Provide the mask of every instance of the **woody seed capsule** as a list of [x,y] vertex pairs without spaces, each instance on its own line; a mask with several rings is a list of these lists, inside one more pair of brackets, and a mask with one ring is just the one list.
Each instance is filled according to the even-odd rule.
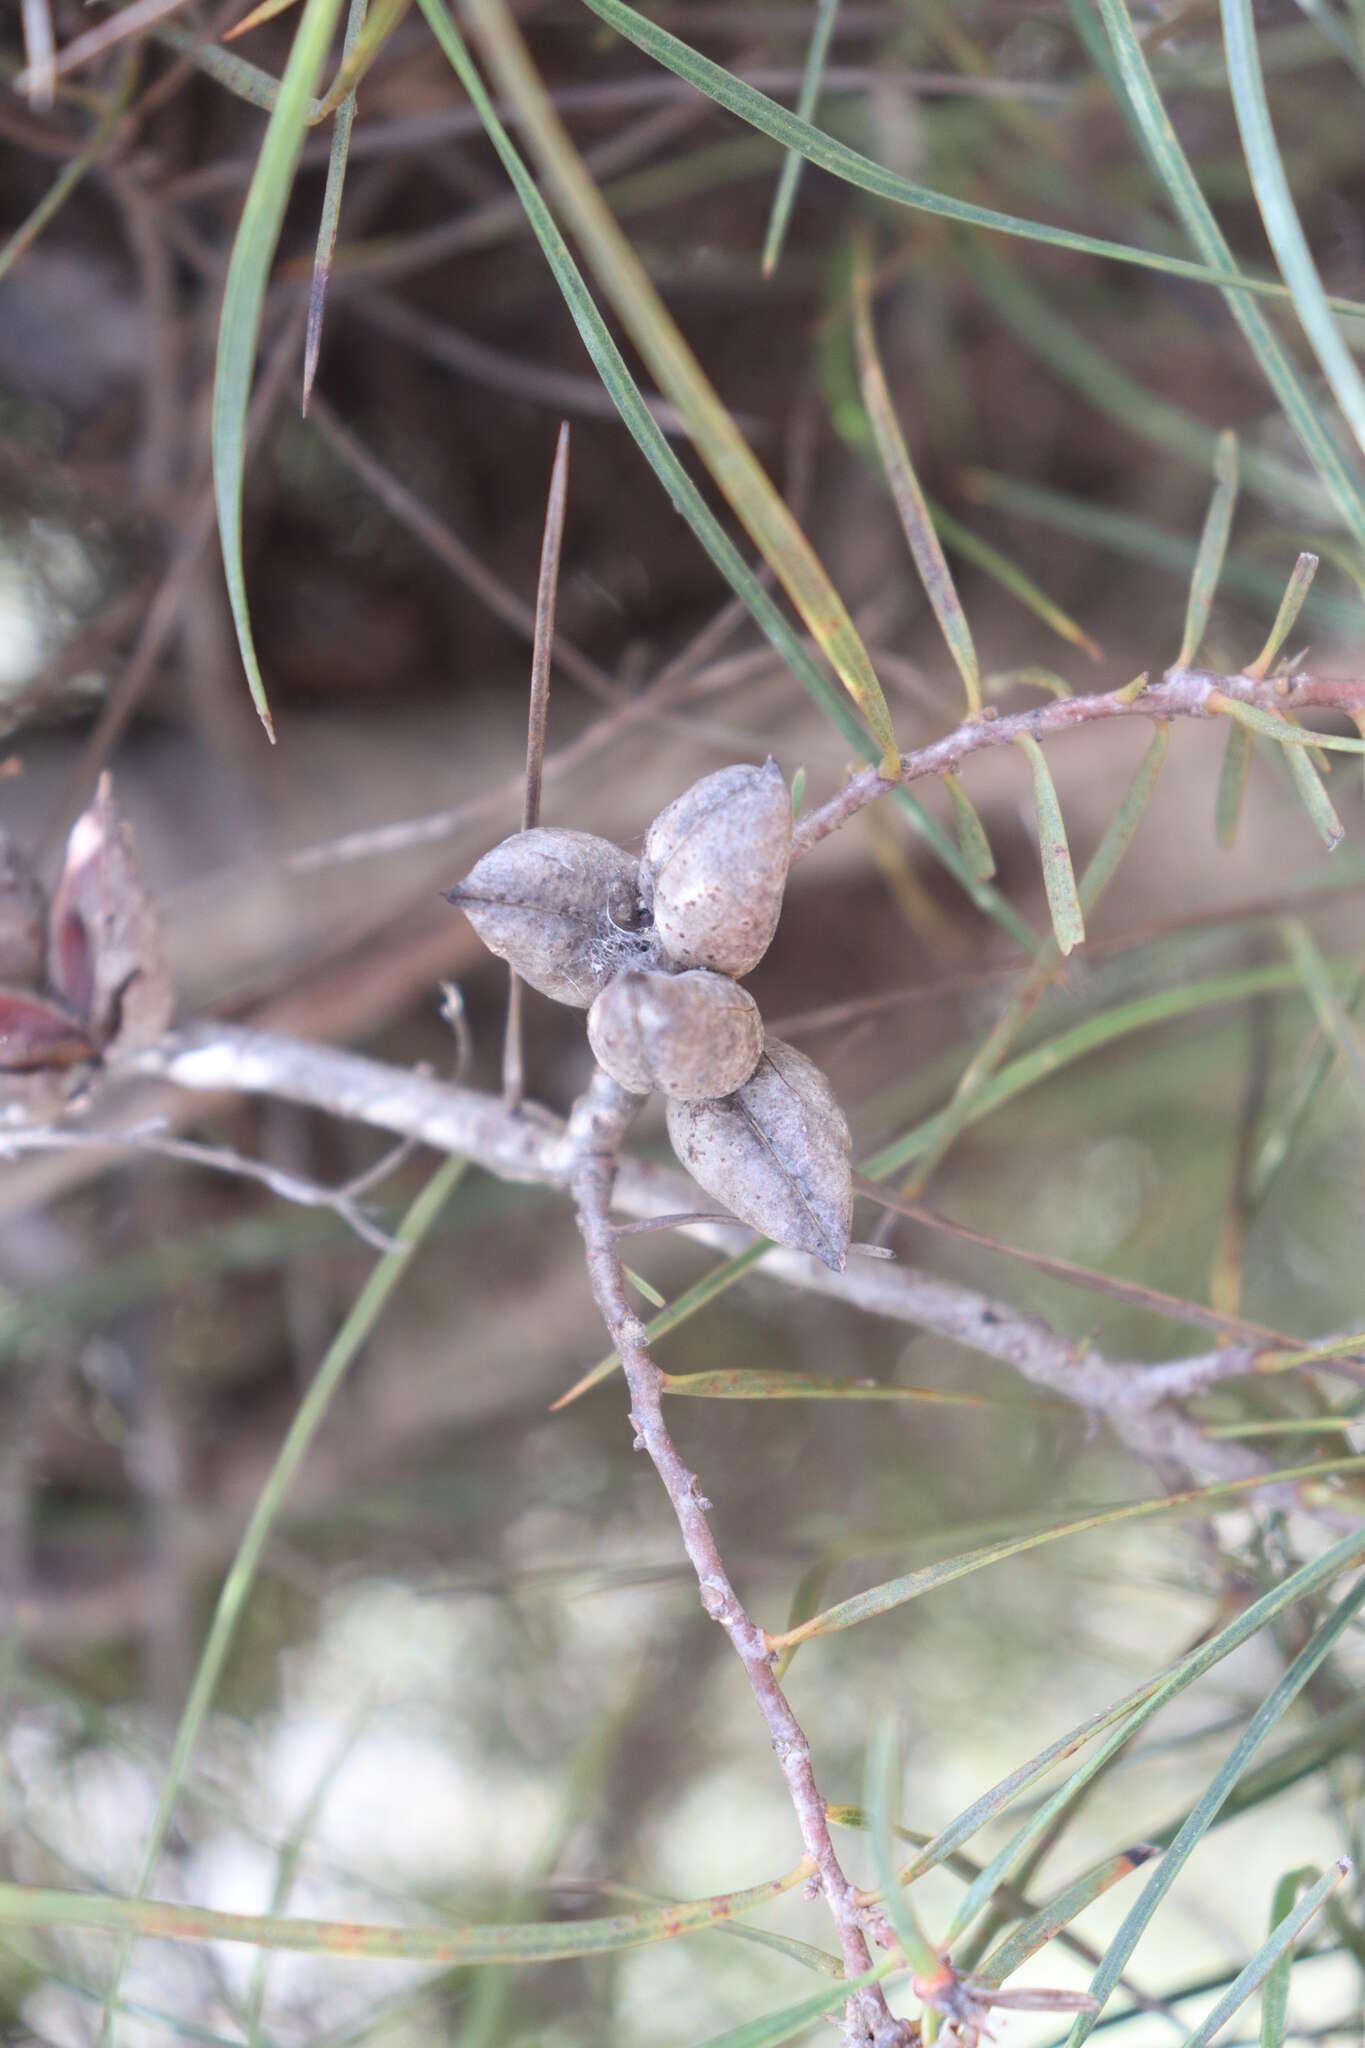
[[641,1095],[656,1089],[674,1100],[689,1101],[729,1094],[752,1076],[762,1051],[763,1033],[758,1007],[748,993],[729,978],[699,969],[675,975],[657,970],[629,970],[617,975],[596,998],[587,1017],[588,1038],[600,1066],[624,1088]]
[[769,1037],[756,1070],[743,1086],[722,1100],[668,1103],[667,1125],[675,1153],[700,1186],[749,1224],[779,1244],[812,1253],[836,1271],[844,1267],[850,1235],[852,1197],[849,1129],[827,1080],[815,1064],[787,1044]]
[[638,869],[635,860],[615,844],[591,834],[565,828],[537,827],[514,834],[482,857],[463,882],[449,892],[448,900],[464,910],[484,944],[535,989],[565,1004],[584,1009],[620,966],[648,951],[649,939],[635,930],[638,911]]
[[641,871],[641,894],[652,912],[660,941],[671,960],[684,967],[708,968],[732,976],[744,976],[758,963],[771,941],[780,913],[790,855],[792,820],[789,792],[777,764],[770,758],[762,768],[740,764],[706,775],[660,813],[646,835]]

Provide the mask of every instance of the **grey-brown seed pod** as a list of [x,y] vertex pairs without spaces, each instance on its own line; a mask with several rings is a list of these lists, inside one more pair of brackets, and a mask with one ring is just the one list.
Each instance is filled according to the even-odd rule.
[[785,1043],[769,1037],[757,1068],[747,1083],[724,1099],[694,1103],[670,1101],[667,1107],[668,1134],[679,1159],[705,1191],[719,1199],[737,1216],[780,1244],[812,1253],[836,1271],[844,1267],[850,1235],[852,1202],[849,1127],[827,1081],[817,1065]]
[[485,945],[535,989],[565,1004],[585,1009],[618,968],[649,952],[648,935],[635,931],[638,915],[638,867],[635,859],[613,843],[592,834],[564,828],[536,827],[513,835],[481,857],[464,881],[449,892],[448,899],[464,911]]
[[596,998],[587,1017],[588,1040],[601,1067],[624,1088],[643,1095],[657,1089],[669,1098],[687,1102],[729,1094],[752,1076],[763,1049],[763,1029],[757,1005],[744,989],[727,977],[699,969],[674,975],[661,970],[628,970],[617,975]]
[[748,974],[766,952],[779,919],[790,856],[792,825],[790,795],[780,770],[771,758],[760,768],[740,763],[700,779],[658,815],[645,837],[640,888],[668,957],[680,966],[708,968],[734,977]]

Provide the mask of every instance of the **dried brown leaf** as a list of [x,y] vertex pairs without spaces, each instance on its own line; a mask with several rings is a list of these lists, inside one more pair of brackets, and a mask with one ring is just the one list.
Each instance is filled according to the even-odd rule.
[[68,841],[64,866],[53,900],[48,937],[48,975],[54,991],[81,1022],[97,1048],[118,1053],[150,1043],[168,1026],[175,997],[165,959],[160,919],[143,886],[134,855],[131,832],[113,800],[110,777],[102,775],[94,802],[75,822]]

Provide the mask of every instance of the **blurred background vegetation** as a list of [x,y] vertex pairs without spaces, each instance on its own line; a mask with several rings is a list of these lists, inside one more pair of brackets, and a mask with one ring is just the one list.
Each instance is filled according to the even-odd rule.
[[[244,10],[188,1],[59,77],[51,106],[14,86],[27,57],[20,7],[4,11],[0,103],[0,822],[51,873],[69,824],[109,766],[165,923],[181,1014],[232,1017],[449,1073],[457,1054],[436,986],[461,989],[477,1085],[497,1088],[505,978],[439,893],[519,820],[530,605],[556,429],[574,429],[544,818],[636,843],[659,806],[709,767],[772,753],[820,799],[841,781],[851,750],[741,615],[696,648],[728,592],[620,424],[471,108],[418,11],[397,14],[360,89],[312,408],[298,410],[304,316],[331,144],[320,126],[304,146],[264,311],[244,514],[246,588],[279,744],[268,748],[242,678],[208,480],[210,389],[227,266],[263,132],[260,74],[281,75],[296,16],[220,40]],[[467,1172],[358,1357],[275,1523],[152,1881],[156,1895],[236,1910],[395,1920],[549,1918],[762,1883],[795,1859],[792,1817],[738,1667],[699,1608],[662,1492],[632,1450],[619,1383],[546,1412],[605,1349],[566,1203]],[[903,430],[947,543],[992,696],[1014,709],[1048,688],[1107,689],[1174,659],[1220,429],[1239,434],[1243,489],[1204,658],[1234,670],[1261,644],[1298,551],[1323,558],[1298,634],[1322,673],[1361,674],[1365,555],[1310,468],[1216,290],[876,203],[807,166],[772,274],[760,270],[785,154],[564,0],[516,9],[553,100],[682,330],[830,570],[874,658],[903,748],[954,726],[961,693],[869,447],[846,310],[854,232],[873,238],[879,347]],[[290,1418],[376,1257],[333,1216],[192,1165],[82,1150],[9,1159],[0,1178],[0,1861],[22,1883],[131,1892],[208,1616]],[[1095,1047],[962,1135],[931,1183],[933,1208],[994,1237],[1247,1317],[1303,1340],[1363,1325],[1362,1085],[1348,1046],[1332,1066],[1283,921],[1311,937],[1348,998],[1365,933],[1360,764],[1338,756],[1330,787],[1348,839],[1328,860],[1274,749],[1257,754],[1235,847],[1214,836],[1223,734],[1185,723],[1120,878],[1028,1028],[1036,1043],[1093,1020]],[[670,1371],[753,1365],[979,1394],[981,1405],[678,1402],[675,1423],[748,1606],[775,1629],[815,1567],[822,1597],[1160,1484],[1079,1411],[1034,1401],[1002,1365],[765,1280],[761,1267],[660,1347]],[[1359,1513],[1349,1478],[1322,1517],[1281,1501],[1100,1532],[1007,1562],[801,1654],[790,1683],[830,1799],[857,1802],[869,1729],[889,1705],[905,1728],[905,1825],[932,1833],[1019,1760],[1174,1657]],[[832,18],[817,125],[933,191],[1177,256],[1190,253],[1070,6],[1052,0],[845,0]],[[536,1969],[461,1971],[143,1942],[121,1983],[125,2042],[689,2044],[811,1988],[790,1954],[715,1934]],[[802,864],[754,990],[768,1019],[827,1067],[864,1155],[942,1104],[1021,973],[1021,945],[881,806]],[[1165,2011],[1115,2005],[1133,2047],[1181,2041],[1264,1937],[1278,1880],[1359,1846],[1362,1643],[1348,1630],[1155,1920],[1131,1976]],[[1284,166],[1326,291],[1358,297],[1365,268],[1365,16],[1356,0],[1270,0],[1254,16]],[[1080,1803],[1037,1890],[1182,1817],[1304,1638],[1299,1609],[1177,1700]],[[1131,14],[1202,189],[1246,266],[1268,272],[1212,0],[1156,0]],[[1136,1361],[1204,1347],[1181,1323],[904,1221],[896,1252]],[[97,2039],[113,1951],[106,1936],[0,1931],[0,2034],[64,2047]],[[1358,1363],[1234,1385],[1199,1410],[1285,1465],[1361,1449]],[[383,1155],[375,1136],[279,1102],[159,1099],[181,1130],[331,1186]],[[647,14],[788,106],[796,101],[817,10],[785,0],[660,0]],[[1290,2038],[1365,2040],[1365,1940],[1354,1879],[1294,1965]],[[1006,749],[969,772],[1006,901],[1036,934],[1048,929],[1026,765]],[[1049,748],[1078,865],[1093,851],[1149,736],[1123,725]],[[527,1002],[529,1090],[561,1113],[588,1077],[579,1019]],[[711,1254],[661,1235],[633,1246],[632,1265],[667,1299],[711,1269]],[[758,1921],[828,1946],[823,1907],[790,1899]],[[1093,1957],[1135,1895],[1121,1886],[1076,1923]],[[406,1159],[375,1196],[391,1227],[431,1167]],[[53,0],[59,49],[112,16]],[[1004,2043],[1059,2039],[1057,2016],[1005,2015]],[[961,1893],[960,1873],[916,1888],[931,1929]],[[622,712],[673,661],[679,685],[665,709]],[[1039,1981],[1084,1985],[1090,1965],[1053,1947]],[[1285,968],[1272,993],[1238,994],[1246,969]],[[1292,311],[1268,315],[1314,380]],[[1219,2038],[1255,2038],[1254,2003]],[[663,1155],[653,1108],[637,1142]]]

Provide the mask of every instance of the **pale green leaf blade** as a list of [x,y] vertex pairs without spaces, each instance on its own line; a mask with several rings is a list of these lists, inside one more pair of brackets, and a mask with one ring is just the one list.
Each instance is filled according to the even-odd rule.
[[959,779],[951,773],[944,773],[943,780],[950,796],[959,843],[965,860],[974,875],[981,880],[990,880],[996,872],[996,865],[985,830],[977,813]]
[[[208,1713],[271,1532],[300,1467],[350,1367],[466,1168],[464,1160],[453,1156],[442,1163],[408,1209],[396,1231],[394,1247],[377,1261],[308,1387],[280,1447],[224,1579],[176,1733],[151,1826],[138,1868],[137,1891],[141,1900],[151,1882],[168,1833],[189,1761]],[[105,2013],[118,1998],[129,1950],[124,1943],[115,1964]]]
[[1085,938],[1084,919],[1065,829],[1056,791],[1041,748],[1031,735],[1023,735],[1016,741],[1030,762],[1044,880],[1057,946],[1064,958]]
[[818,1992],[796,2003],[708,2039],[698,2048],[778,2048],[809,2028],[813,2022],[838,2011],[846,2002],[850,1992],[878,1981],[890,1973],[891,1964],[885,1962],[859,1978],[847,1980],[838,1991]]
[[305,0],[305,5],[264,136],[234,242],[224,290],[213,392],[212,423],[213,477],[221,547],[233,621],[253,700],[268,734],[273,738],[273,727],[255,647],[246,591],[242,528],[247,413],[267,283],[296,166],[305,139],[312,97],[335,27],[341,0]]
[[585,1920],[467,1926],[382,1925],[232,1913],[142,1899],[0,1884],[0,1927],[62,1927],[111,1932],[129,1939],[147,1938],[197,1943],[221,1941],[295,1953],[431,1963],[446,1967],[555,1961],[576,1956],[611,1953],[712,1928],[765,1904],[808,1877],[808,1862],[783,1878],[732,1894]]
[[1120,1852],[1078,1878],[1046,1906],[1024,1920],[971,1971],[974,1978],[997,1987],[1068,1926],[1098,1898],[1160,1852],[1147,1843]]
[[1302,804],[1328,852],[1335,850],[1345,836],[1345,827],[1307,750],[1292,747],[1285,755],[1285,762]]
[[[662,1373],[662,1389],[668,1395],[727,1400],[884,1400],[917,1402],[932,1405],[983,1407],[998,1405],[987,1396],[961,1392],[811,1376],[779,1369],[749,1368],[715,1368],[683,1375]],[[1018,1408],[1028,1404],[1010,1402],[1003,1405]]]
[[[803,120],[621,0],[583,0],[590,10],[635,46],[721,106],[788,149],[798,150],[807,160],[875,196],[969,226],[1007,234],[1044,245],[1134,265],[1197,282],[1275,298],[1288,298],[1287,288],[1280,282],[1247,276],[1237,270],[1229,254],[1217,264],[1195,262],[1091,236],[984,207],[925,187],[888,169]],[[1365,311],[1352,300],[1333,300],[1336,309],[1349,313]]]
[[920,1975],[932,1978],[939,1974],[942,1965],[922,1928],[913,1905],[898,1876],[895,1851],[896,1834],[899,1826],[902,1773],[899,1744],[894,1718],[884,1715],[873,1730],[866,1758],[864,1804],[869,1824],[874,1877],[881,1894],[881,1903],[907,1963]]
[[1236,436],[1227,431],[1218,437],[1213,464],[1215,483],[1200,540],[1189,592],[1184,635],[1177,661],[1182,668],[1191,664],[1205,633],[1225,559],[1238,487],[1238,456]]
[[881,462],[919,577],[964,685],[968,718],[979,718],[981,709],[979,662],[968,623],[897,417],[878,352],[872,316],[870,256],[865,244],[858,245],[853,274],[854,333],[861,393]]
[[[761,262],[762,275],[766,278],[774,273],[779,263],[805,160],[799,152],[790,149],[783,161],[765,238]],[[809,123],[815,110],[822,75],[837,16],[839,0],[817,0],[816,16],[808,46],[796,107],[798,118]]]
[[1337,1056],[1356,1115],[1365,1120],[1365,1052],[1351,1016],[1337,992],[1322,955],[1307,927],[1298,919],[1283,919],[1280,932],[1303,984],[1319,1026]]
[[1252,188],[1281,273],[1290,290],[1301,327],[1359,447],[1365,451],[1365,383],[1333,317],[1297,211],[1271,122],[1250,0],[1221,0],[1223,32],[1233,102]]
[[1330,1895],[1341,1883],[1352,1866],[1344,1859],[1325,1874],[1284,1917],[1234,1981],[1203,2022],[1188,2037],[1183,2048],[1206,2048],[1226,2023],[1283,1960],[1285,1995],[1287,1999],[1288,1971],[1293,1944]]
[[1229,730],[1218,786],[1215,809],[1215,830],[1219,846],[1229,850],[1234,845],[1241,816],[1252,758],[1253,746],[1251,735],[1245,726],[1234,723]]
[[[1264,1701],[1180,1829],[1109,1946],[1089,1988],[1102,2008],[1125,1970],[1137,1944],[1174,1881],[1232,1793],[1256,1749],[1288,1709],[1352,1621],[1365,1598],[1364,1574],[1337,1604]],[[1068,2039],[1067,2048],[1080,2048],[1093,2030],[1097,2014],[1081,2014]]]
[[[1260,2048],[1283,2048],[1286,2029],[1289,1986],[1292,1958],[1287,1950],[1274,1964],[1266,1978],[1262,1998],[1260,2032]],[[1310,1865],[1287,1873],[1277,1885],[1272,1903],[1270,1929],[1272,1938],[1280,1924],[1292,1910],[1300,1889],[1315,1876]]]
[[1319,556],[1306,551],[1300,553],[1285,589],[1274,623],[1265,643],[1255,660],[1243,672],[1257,681],[1267,675],[1296,621],[1310,589],[1319,564]]
[[[305,335],[301,411],[306,418],[319,357],[324,307],[339,224],[342,193],[356,108],[356,95],[354,87],[337,104],[311,283]],[[351,0],[343,43],[342,65],[355,50],[366,23],[367,0]]]
[[[418,0],[431,30],[475,107],[515,189],[589,355],[628,430],[710,559],[745,605],[768,641],[790,666],[811,697],[864,758],[878,759],[878,748],[854,712],[847,696],[831,683],[715,517],[645,403],[539,191],[501,122],[442,0]],[[893,797],[913,827],[982,912],[994,918],[1030,954],[1036,949],[1033,934],[997,890],[973,878],[952,839],[906,789]]]
[[936,531],[945,546],[961,555],[1015,597],[1020,604],[1066,642],[1080,649],[1097,662],[1103,653],[1095,639],[1010,558],[998,548],[985,541],[932,498],[925,499]]
[[[906,1881],[942,1861],[1083,1744],[1118,1723],[1114,1745],[1121,1748],[1142,1725],[1184,1689],[1301,1599],[1313,1597],[1365,1557],[1365,1530],[1355,1529],[1310,1564],[1299,1567],[1215,1633],[1162,1672],[1077,1725],[981,1795],[918,1853],[901,1875]],[[1050,1827],[1053,1819],[1087,1779],[1079,1773],[1042,1804],[981,1875],[981,1899],[984,1903],[1018,1856]],[[1107,1744],[1082,1768],[1092,1776],[1112,1752]],[[959,1909],[958,1918],[965,1927],[973,1912]]]
[[484,57],[516,117],[531,154],[584,250],[605,294],[665,394],[681,414],[697,451],[731,508],[771,568],[865,720],[879,747],[883,774],[894,781],[901,760],[889,708],[868,652],[844,603],[807,536],[764,470],[660,297],[651,276],[611,212],[568,135],[504,0],[466,0],[466,11]]
[[1365,1470],[1365,1455],[1352,1455],[1211,1484],[1099,1511],[1023,1536],[1016,1536],[901,1575],[848,1598],[789,1631],[770,1637],[778,1649],[790,1642],[828,1635],[879,1617],[939,1587],[1005,1559],[1071,1536],[1238,1495],[1250,1488],[1284,1482],[1309,1481],[1335,1473]]
[[1211,692],[1207,701],[1211,711],[1231,717],[1249,729],[1292,750],[1306,748],[1360,755],[1365,753],[1365,740],[1304,729],[1277,714],[1216,690]]
[[[1158,92],[1125,0],[1097,0],[1123,85],[1125,96],[1146,140],[1147,151],[1194,246],[1211,268],[1238,271],[1232,254],[1201,191]],[[1358,479],[1347,466],[1286,352],[1247,292],[1244,279],[1224,292],[1226,302],[1283,410],[1356,542],[1365,545],[1365,502]]]

